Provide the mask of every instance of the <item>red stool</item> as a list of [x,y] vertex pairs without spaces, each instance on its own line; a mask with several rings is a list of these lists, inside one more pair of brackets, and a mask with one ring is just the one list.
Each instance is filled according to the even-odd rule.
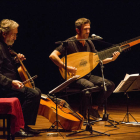
[[[15,97],[13,98],[0,98],[0,119],[3,119],[3,135],[6,136],[5,133],[6,130],[7,130],[7,140],[10,140],[12,137],[12,140],[14,140],[14,135],[13,137],[14,133],[15,133],[21,129],[19,128],[24,128],[24,120],[21,106],[19,101],[17,97],[16,99]],[[5,125],[5,120],[7,120],[7,129],[6,129]]]

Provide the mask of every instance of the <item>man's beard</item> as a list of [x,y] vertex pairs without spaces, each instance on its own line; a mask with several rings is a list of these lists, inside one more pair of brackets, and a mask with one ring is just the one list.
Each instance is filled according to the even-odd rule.
[[9,46],[12,46],[14,43],[14,41],[6,40],[6,44]]
[[85,34],[83,38],[86,39],[89,37],[89,34]]

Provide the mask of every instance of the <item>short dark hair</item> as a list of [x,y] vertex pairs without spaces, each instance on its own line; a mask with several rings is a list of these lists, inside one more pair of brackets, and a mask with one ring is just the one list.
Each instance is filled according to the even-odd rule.
[[89,23],[90,24],[91,24],[90,20],[86,18],[80,18],[76,20],[75,23],[75,28],[78,28],[80,30],[82,25],[85,24]]

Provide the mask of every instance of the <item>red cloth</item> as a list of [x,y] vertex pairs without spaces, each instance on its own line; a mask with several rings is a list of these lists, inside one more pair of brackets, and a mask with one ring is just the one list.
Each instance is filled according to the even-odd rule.
[[24,120],[22,110],[20,102],[17,97],[16,99],[15,97],[13,98],[0,98],[0,114],[11,114],[11,134],[15,134],[14,133],[19,131],[21,129],[19,128],[24,128],[24,123],[25,125]]

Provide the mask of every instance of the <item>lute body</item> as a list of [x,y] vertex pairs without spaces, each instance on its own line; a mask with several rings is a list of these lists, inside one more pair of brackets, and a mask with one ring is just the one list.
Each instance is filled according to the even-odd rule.
[[[91,71],[98,65],[99,61],[99,57],[96,53],[88,52],[77,52],[79,53],[74,53],[67,56],[67,65],[70,66],[76,67],[77,69],[76,75],[80,75],[80,77],[78,78],[80,78],[87,74]],[[59,69],[61,74],[64,79],[65,79],[65,69]],[[67,79],[69,79],[73,77],[74,76],[70,73],[67,73]],[[65,63],[65,58],[64,56],[61,60]]]

